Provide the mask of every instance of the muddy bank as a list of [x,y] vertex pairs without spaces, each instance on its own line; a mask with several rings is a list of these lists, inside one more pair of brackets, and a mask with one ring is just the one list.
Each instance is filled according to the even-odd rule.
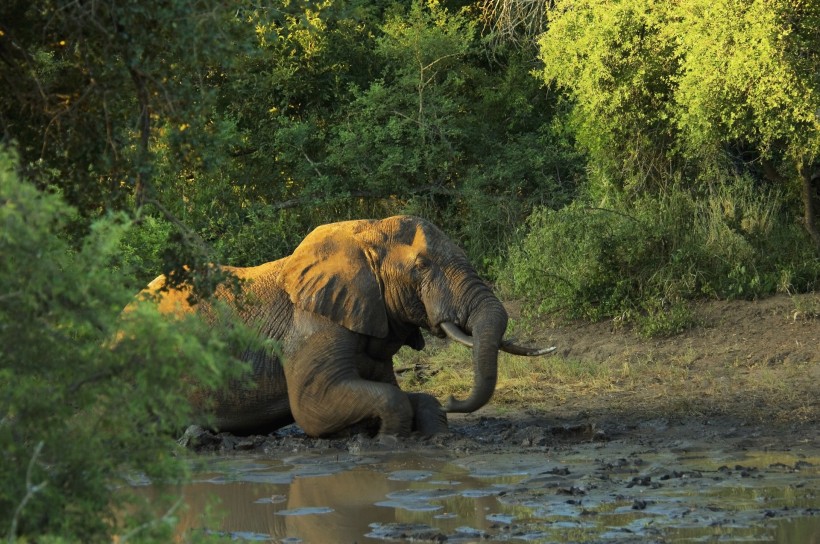
[[428,541],[439,542],[674,542],[714,538],[777,542],[817,542],[820,537],[820,445],[814,425],[756,426],[729,418],[693,422],[656,419],[637,421],[582,417],[563,421],[539,414],[484,414],[450,417],[451,433],[433,438],[379,438],[361,434],[331,439],[311,439],[293,425],[267,436],[240,437],[205,433],[198,437],[200,473],[209,475],[198,483],[196,497],[220,495],[228,514],[223,525],[191,520],[189,529],[219,532],[238,539],[301,542]]
[[651,419],[628,418],[622,414],[613,413],[610,418],[583,414],[574,418],[561,418],[525,411],[518,413],[501,413],[489,406],[474,414],[452,414],[448,416],[450,433],[430,437],[374,437],[364,432],[320,439],[308,437],[294,424],[266,435],[238,436],[227,433],[214,433],[200,429],[190,429],[180,441],[192,451],[204,454],[250,453],[276,456],[305,451],[369,451],[440,450],[454,456],[482,453],[522,453],[560,451],[590,444],[599,449],[627,447],[646,448],[669,451],[708,447],[727,451],[776,450],[788,451],[795,448],[820,451],[820,433],[815,422],[803,422],[759,424],[735,416],[719,415],[698,420],[662,417]]

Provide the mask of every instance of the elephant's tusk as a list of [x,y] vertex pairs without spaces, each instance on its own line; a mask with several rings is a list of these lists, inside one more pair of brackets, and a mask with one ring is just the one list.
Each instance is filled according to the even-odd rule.
[[503,340],[500,350],[511,354],[523,356],[539,356],[548,354],[556,350],[556,346],[548,347],[550,348],[524,347],[516,344],[510,340]]
[[449,338],[470,348],[473,348],[473,341],[471,336],[463,332],[462,329],[452,322],[442,322],[440,325],[441,328]]
[[[511,340],[503,340],[499,350],[512,354],[523,356],[541,356],[552,352],[556,350],[555,346],[547,348],[529,348],[518,345]],[[473,338],[465,333],[455,324],[451,322],[443,322],[439,325],[449,338],[470,348],[473,348]]]

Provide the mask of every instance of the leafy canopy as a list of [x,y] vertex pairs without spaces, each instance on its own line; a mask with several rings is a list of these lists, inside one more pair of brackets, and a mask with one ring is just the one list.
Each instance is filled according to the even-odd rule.
[[814,162],[820,149],[820,80],[817,59],[820,42],[815,30],[820,19],[820,9],[815,2],[797,0],[785,2],[726,0],[687,0],[679,2],[645,2],[637,0],[565,0],[549,13],[549,25],[539,42],[544,79],[568,90],[574,101],[573,117],[581,141],[594,158],[605,162],[608,158],[622,157],[611,166],[633,165],[624,172],[640,169],[647,154],[671,158],[679,151],[705,158],[698,150],[740,142],[773,159],[788,158],[801,164]]
[[691,0],[681,4],[677,20],[670,23],[680,37],[679,52],[684,61],[676,78],[675,108],[677,121],[693,153],[701,146],[734,139],[748,142],[767,158],[781,158],[800,165],[814,162],[820,153],[820,75],[817,27],[820,22],[820,7],[816,2],[796,1],[777,2],[725,0],[721,2]]

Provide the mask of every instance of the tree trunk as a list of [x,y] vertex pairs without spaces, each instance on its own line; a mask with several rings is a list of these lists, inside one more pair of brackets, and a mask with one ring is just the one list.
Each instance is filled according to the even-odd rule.
[[816,251],[820,256],[820,231],[818,231],[818,213],[820,213],[820,171],[806,165],[800,167],[800,175],[802,183],[802,194],[804,209],[804,224],[813,242]]

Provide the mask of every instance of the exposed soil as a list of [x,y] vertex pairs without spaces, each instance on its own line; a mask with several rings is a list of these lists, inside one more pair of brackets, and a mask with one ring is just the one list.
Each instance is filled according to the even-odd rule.
[[[593,424],[614,434],[641,428],[660,417],[680,426],[707,426],[720,429],[759,428],[757,432],[779,436],[784,440],[803,435],[813,438],[817,434],[820,413],[820,295],[812,293],[792,297],[780,295],[757,301],[715,301],[702,303],[692,308],[696,326],[676,336],[654,339],[642,338],[616,320],[596,323],[546,323],[533,333],[537,344],[557,346],[557,353],[562,357],[610,367],[633,366],[640,372],[648,361],[655,363],[657,375],[644,380],[640,389],[624,387],[605,394],[593,395],[569,391],[554,400],[540,416]],[[685,385],[665,383],[662,367],[674,369]],[[549,396],[549,383],[543,386]]]
[[[711,367],[796,364],[820,362],[820,314],[820,294],[790,296],[780,295],[756,301],[712,301],[694,305],[693,312],[697,326],[674,337],[648,340],[642,339],[629,330],[618,326],[617,321],[565,324],[555,327],[547,325],[536,333],[539,338],[546,338],[558,346],[558,353],[566,357],[602,362],[612,359],[626,360],[643,356],[672,361],[685,359],[703,368]],[[814,365],[814,378],[820,377],[820,367]]]

